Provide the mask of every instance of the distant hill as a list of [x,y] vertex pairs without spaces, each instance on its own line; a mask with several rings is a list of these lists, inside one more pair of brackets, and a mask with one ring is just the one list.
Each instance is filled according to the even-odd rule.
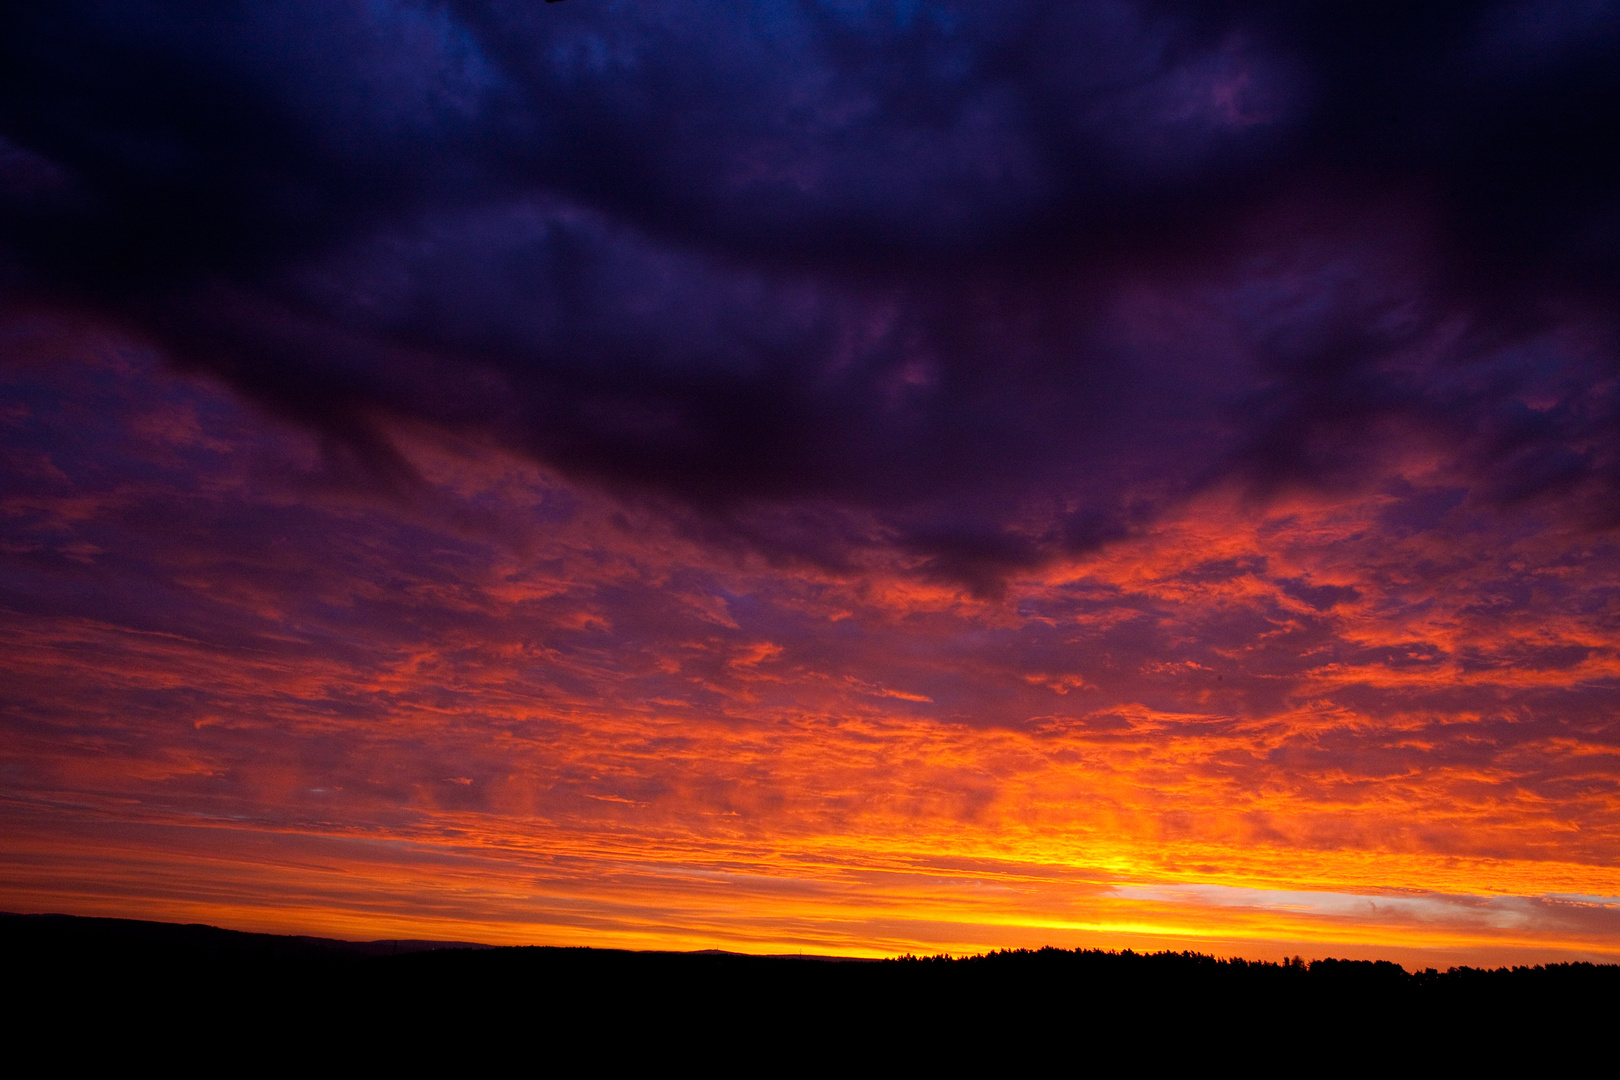
[[280,935],[234,931],[203,924],[179,924],[140,920],[83,917],[54,914],[24,914],[0,913],[0,941],[8,948],[137,951],[196,956],[223,954],[253,956],[388,956],[443,949],[473,950],[495,948],[481,943],[411,939],[385,939],[361,942],[300,935]]

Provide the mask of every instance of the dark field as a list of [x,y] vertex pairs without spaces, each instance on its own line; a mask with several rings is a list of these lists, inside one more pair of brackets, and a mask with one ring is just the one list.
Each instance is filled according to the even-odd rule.
[[614,1061],[649,1061],[672,1054],[785,1063],[857,1056],[893,1062],[1024,1060],[1057,1046],[1066,1056],[1126,1051],[1188,1060],[1209,1053],[1318,1055],[1318,1066],[1424,1061],[1486,1060],[1507,1053],[1556,1062],[1582,1045],[1604,1045],[1620,999],[1620,966],[1573,964],[1409,974],[1393,963],[1320,959],[1294,965],[1219,959],[1196,954],[1042,950],[1004,952],[962,959],[914,958],[880,961],[535,947],[505,948],[410,941],[365,943],[233,932],[205,926],[51,916],[0,916],[0,942],[15,1003],[8,1013],[18,1032],[44,1033],[68,1058],[182,1053],[250,1055],[284,1063],[308,1054],[405,1062],[505,1054],[517,1042],[540,1054],[585,1052]]

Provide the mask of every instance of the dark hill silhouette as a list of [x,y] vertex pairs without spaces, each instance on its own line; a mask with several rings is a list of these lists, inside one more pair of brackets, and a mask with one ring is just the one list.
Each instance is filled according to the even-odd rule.
[[455,1059],[518,1043],[554,1066],[563,1051],[589,1050],[599,1066],[633,1060],[671,1064],[697,1054],[737,1063],[862,1060],[899,1065],[1026,1062],[1037,1047],[1062,1048],[1072,1066],[1127,1047],[1161,1061],[1228,1060],[1230,1055],[1311,1054],[1300,1065],[1382,1068],[1392,1054],[1409,1064],[1452,1065],[1465,1058],[1501,1064],[1503,1054],[1533,1049],[1543,1064],[1607,1031],[1620,997],[1620,966],[1583,963],[1409,973],[1394,963],[1330,959],[1259,962],[1197,954],[1045,949],[1006,951],[965,958],[915,957],[866,962],[832,962],[840,958],[481,945],[419,941],[352,942],[126,920],[0,915],[0,945],[10,986],[28,991],[10,1013],[19,1031],[69,1029],[88,1047],[140,1049],[178,1038],[289,1061],[311,1053],[339,1056],[350,1065]]
[[0,912],[0,938],[10,948],[35,950],[50,949],[92,953],[100,950],[110,954],[147,952],[189,957],[232,956],[246,959],[272,957],[337,958],[351,956],[388,956],[439,949],[488,949],[494,946],[468,942],[397,939],[354,941],[299,935],[283,935],[234,931],[203,924],[180,924],[128,919],[79,917],[55,914],[22,915]]

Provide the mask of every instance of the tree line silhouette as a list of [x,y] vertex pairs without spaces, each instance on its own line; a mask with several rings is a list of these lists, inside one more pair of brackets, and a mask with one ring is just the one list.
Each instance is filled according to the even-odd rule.
[[1555,1054],[1607,1032],[1620,997],[1620,966],[1580,962],[1408,972],[1390,961],[1289,958],[1278,963],[1183,952],[1017,949],[963,957],[911,956],[882,960],[473,945],[414,941],[352,943],[320,938],[241,933],[203,926],[49,916],[0,916],[0,947],[11,987],[28,991],[7,1014],[21,1032],[70,1027],[80,1047],[152,1048],[185,1037],[271,1056],[306,1054],[317,1044],[355,1064],[486,1053],[515,1039],[550,1049],[586,1046],[602,1060],[655,1062],[693,1052],[779,1062],[858,1059],[901,1065],[1011,1062],[1042,1046],[1067,1046],[1071,1055],[1136,1048],[1164,1060],[1196,1060],[1253,1043],[1372,1066],[1391,1054],[1452,1065],[1471,1056],[1485,1064],[1515,1050]]

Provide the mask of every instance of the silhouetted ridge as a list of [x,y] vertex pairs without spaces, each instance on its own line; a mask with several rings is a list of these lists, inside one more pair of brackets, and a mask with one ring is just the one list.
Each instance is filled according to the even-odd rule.
[[866,963],[806,962],[838,958],[546,947],[497,947],[441,942],[358,943],[126,920],[0,915],[0,942],[13,985],[35,988],[21,1015],[47,1024],[68,1018],[135,1039],[179,1018],[216,1038],[258,1040],[273,1029],[290,1049],[312,1038],[361,1040],[369,1053],[405,1054],[404,1047],[469,1048],[457,1040],[497,1038],[611,1047],[614,1055],[658,1056],[700,1035],[736,1053],[874,1054],[892,1062],[980,1057],[998,1046],[1056,1039],[1155,1040],[1172,1056],[1261,1031],[1271,1042],[1331,1044],[1350,1061],[1377,1048],[1450,1055],[1505,1045],[1528,1045],[1554,1031],[1565,1041],[1602,1030],[1620,997],[1620,966],[1578,963],[1409,973],[1390,961],[1224,959],[1187,951],[1007,950],[963,958],[910,956]]

